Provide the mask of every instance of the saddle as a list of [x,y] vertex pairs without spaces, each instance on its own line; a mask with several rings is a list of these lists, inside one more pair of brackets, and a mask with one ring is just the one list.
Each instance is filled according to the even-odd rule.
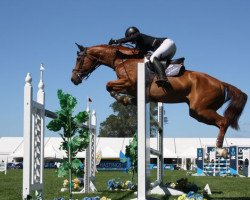
[[[183,57],[179,58],[170,60],[162,60],[160,61],[165,70],[165,73],[167,77],[175,76],[179,76],[184,70],[185,72],[184,60],[186,59]],[[151,72],[155,73],[154,66],[151,62],[146,62],[146,66]]]

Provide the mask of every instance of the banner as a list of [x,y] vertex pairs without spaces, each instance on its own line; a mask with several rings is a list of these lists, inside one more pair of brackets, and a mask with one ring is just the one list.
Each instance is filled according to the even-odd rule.
[[229,146],[230,158],[230,174],[233,175],[238,174],[238,147],[236,146],[231,146],[230,148]]
[[197,174],[199,175],[203,174],[203,170],[204,158],[204,149],[202,148],[197,148]]

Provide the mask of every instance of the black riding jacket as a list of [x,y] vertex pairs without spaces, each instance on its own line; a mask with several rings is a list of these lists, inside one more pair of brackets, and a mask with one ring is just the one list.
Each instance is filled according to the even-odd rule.
[[135,34],[129,37],[127,37],[116,40],[117,43],[123,43],[130,42],[136,45],[136,48],[140,50],[141,51],[145,52],[145,53],[149,51],[155,51],[162,43],[166,38],[158,38],[147,35],[140,33],[135,33]]

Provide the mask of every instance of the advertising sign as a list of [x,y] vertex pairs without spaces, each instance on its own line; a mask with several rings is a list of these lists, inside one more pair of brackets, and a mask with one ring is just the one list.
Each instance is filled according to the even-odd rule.
[[203,173],[203,169],[204,157],[204,152],[203,148],[197,148],[197,174],[199,175]]

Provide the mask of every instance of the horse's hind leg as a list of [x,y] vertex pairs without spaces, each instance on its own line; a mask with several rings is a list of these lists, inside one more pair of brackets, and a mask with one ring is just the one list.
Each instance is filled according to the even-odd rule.
[[228,152],[224,149],[222,149],[223,145],[224,137],[226,133],[228,126],[229,126],[228,121],[226,118],[218,114],[215,110],[211,109],[190,109],[190,115],[199,121],[205,123],[209,125],[213,125],[219,128],[219,131],[216,142],[216,147],[218,148],[218,152],[221,156],[226,157],[227,153]]

